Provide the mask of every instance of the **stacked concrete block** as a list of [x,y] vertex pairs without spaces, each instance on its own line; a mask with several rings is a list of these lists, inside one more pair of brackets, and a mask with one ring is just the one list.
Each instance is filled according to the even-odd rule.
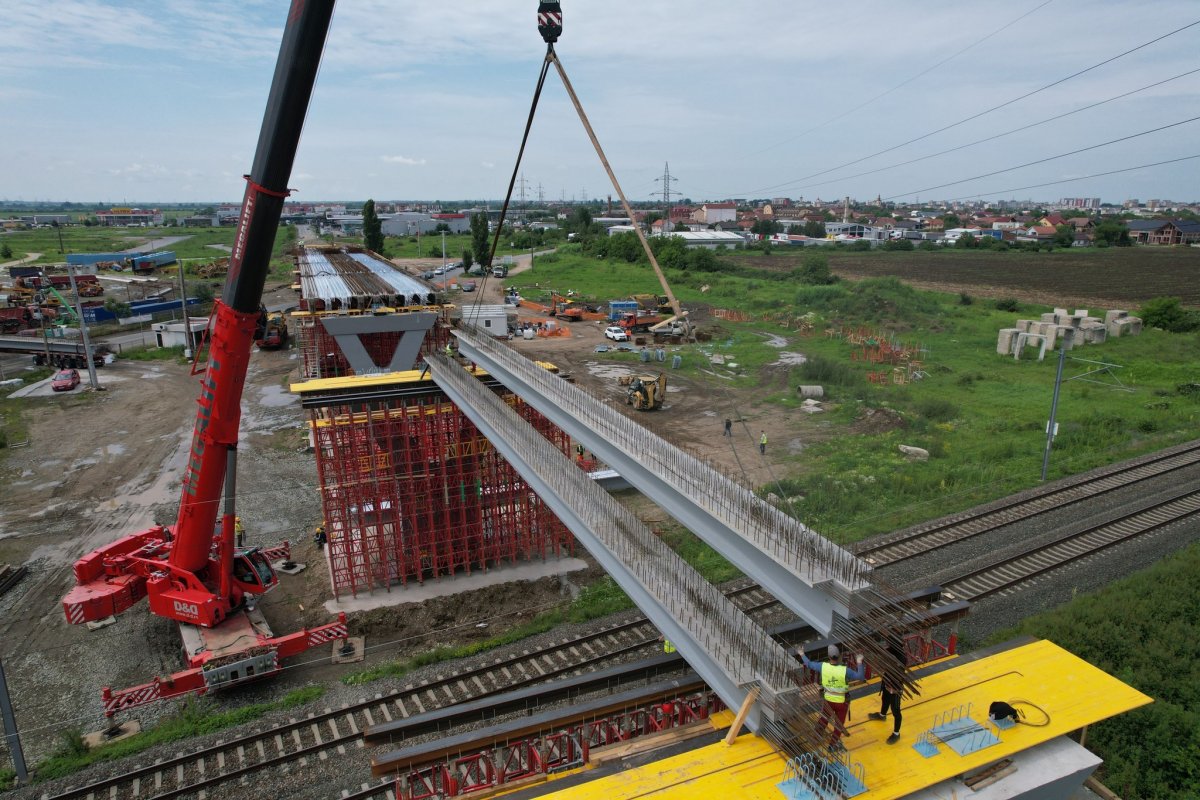
[[1003,355],[1011,355],[1014,351],[1017,337],[1022,332],[1017,328],[1005,328],[1000,330],[997,344],[996,353]]
[[1053,313],[1043,313],[1040,318],[1042,323],[1055,324],[1055,325],[1059,323],[1059,316],[1056,311]]
[[1082,334],[1084,344],[1103,344],[1107,338],[1107,328],[1103,323],[1093,318],[1089,318],[1089,320],[1082,323],[1077,335]]
[[1040,324],[1032,320],[1022,319],[1024,320],[1017,320],[1016,325],[1017,330],[1027,333],[1032,331],[1037,332],[1033,327],[1034,326]]
[[1111,310],[1106,312],[1104,323],[1108,336],[1114,338],[1141,334],[1142,322],[1140,318],[1129,316],[1125,310]]

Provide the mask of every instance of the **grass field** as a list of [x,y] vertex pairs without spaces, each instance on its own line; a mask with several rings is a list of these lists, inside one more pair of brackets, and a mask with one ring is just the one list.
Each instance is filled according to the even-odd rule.
[[[847,541],[959,510],[1038,483],[1056,364],[1054,358],[1017,360],[995,354],[998,329],[1049,310],[1049,306],[1022,304],[1017,312],[1003,312],[982,301],[963,306],[960,295],[917,290],[889,277],[824,286],[800,286],[778,269],[753,278],[742,274],[670,272],[671,285],[685,304],[751,311],[755,320],[739,324],[714,319],[702,327],[714,336],[712,341],[682,348],[684,373],[705,385],[731,385],[746,406],[761,402],[797,410],[800,384],[823,384],[831,411],[811,419],[797,413],[789,432],[803,449],[784,457],[779,482],[761,489],[793,499],[795,515],[833,538]],[[1188,387],[1200,381],[1200,337],[1146,330],[1143,334],[1073,351],[1064,375],[1069,379],[1089,367],[1075,358],[1115,363],[1113,372],[1132,393],[1082,381],[1064,382],[1049,478],[1056,478],[1195,437],[1200,414],[1200,397]],[[649,266],[590,259],[569,251],[537,260],[534,270],[508,280],[530,295],[547,286],[599,300],[632,293],[655,291],[657,283]],[[916,349],[924,366],[925,378],[905,385],[869,383],[867,373],[892,370],[853,359],[859,348],[840,336],[825,337],[826,330],[862,330]],[[803,353],[810,361],[799,367],[778,367],[779,349],[764,345],[766,334],[786,338],[784,349]],[[711,378],[710,358],[717,353],[739,365],[726,382]],[[815,333],[805,337],[777,322],[809,314]],[[928,461],[909,461],[897,450],[900,443],[924,448],[932,454]]]

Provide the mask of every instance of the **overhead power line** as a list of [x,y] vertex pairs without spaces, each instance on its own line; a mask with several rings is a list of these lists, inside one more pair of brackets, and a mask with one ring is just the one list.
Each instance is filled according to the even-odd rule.
[[1070,178],[1019,187],[1010,188],[988,192],[976,193],[947,199],[947,202],[951,202],[981,197],[1002,195],[1039,188],[1129,172],[1149,168],[1200,158],[1200,153],[1188,156],[1129,167]]
[[1200,120],[1198,116],[1137,133],[1121,137],[1104,142],[1018,165],[950,182],[892,195],[882,199],[889,200],[913,194],[917,194],[960,184],[1040,164],[1125,141]]
[[1199,72],[1200,67],[1097,102],[1057,115],[968,143],[891,165],[795,188],[804,189],[815,188],[856,178],[876,174],[909,165],[968,148],[1042,125],[1109,103]]
[[1076,72],[989,108],[932,131],[863,157],[790,181],[754,190],[751,194],[757,194],[762,192],[785,187],[847,167],[893,151],[954,128],[1035,95],[1113,62],[1181,32],[1200,24],[1200,20],[1196,20]]
[[941,60],[917,74],[834,117],[828,119],[796,135],[749,154],[755,155],[795,141],[805,136],[856,112],[861,109],[917,80],[1016,24],[1052,2],[1054,0],[1046,0],[1039,5],[981,38]]

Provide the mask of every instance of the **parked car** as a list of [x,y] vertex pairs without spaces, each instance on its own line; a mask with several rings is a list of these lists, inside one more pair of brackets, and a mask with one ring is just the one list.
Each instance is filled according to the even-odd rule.
[[477,282],[471,280],[460,282],[460,287],[463,292],[472,292],[476,291],[477,287]]
[[421,277],[425,280],[432,280],[434,276],[434,271],[427,270],[423,272]]
[[604,333],[605,337],[614,341],[629,341],[629,334],[622,328],[618,326],[608,326]]
[[51,387],[53,391],[70,391],[77,387],[81,381],[79,373],[76,369],[62,369],[54,377],[51,383]]
[[442,267],[437,267],[433,272],[434,275],[438,276],[445,275],[446,269]]

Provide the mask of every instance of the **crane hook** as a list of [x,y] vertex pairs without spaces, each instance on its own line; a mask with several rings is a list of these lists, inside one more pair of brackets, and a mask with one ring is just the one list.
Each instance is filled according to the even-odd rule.
[[562,33],[562,14],[560,2],[553,0],[540,2],[538,9],[538,29],[543,39],[551,47]]

